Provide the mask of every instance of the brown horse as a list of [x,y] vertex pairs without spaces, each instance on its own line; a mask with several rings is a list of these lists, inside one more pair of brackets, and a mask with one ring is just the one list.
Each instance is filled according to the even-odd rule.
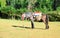
[[49,29],[49,27],[48,23],[49,19],[47,14],[43,14],[39,12],[40,13],[33,12],[35,13],[29,12],[27,13],[23,13],[22,15],[22,19],[23,21],[26,17],[26,19],[30,19],[31,21],[31,25],[33,26],[31,26],[33,30],[34,26],[34,20],[38,21],[42,20],[46,26],[46,29]]

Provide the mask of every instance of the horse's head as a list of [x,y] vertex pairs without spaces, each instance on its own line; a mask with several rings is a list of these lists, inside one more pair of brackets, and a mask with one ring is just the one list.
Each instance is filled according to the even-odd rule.
[[21,16],[21,18],[23,21],[26,16],[24,12]]

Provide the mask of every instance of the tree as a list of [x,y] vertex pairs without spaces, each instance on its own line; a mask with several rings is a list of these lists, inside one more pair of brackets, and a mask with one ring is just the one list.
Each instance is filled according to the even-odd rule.
[[33,6],[36,2],[38,0],[28,0],[28,10],[31,11],[33,7]]
[[6,0],[0,0],[1,6],[1,7],[5,7],[6,5]]

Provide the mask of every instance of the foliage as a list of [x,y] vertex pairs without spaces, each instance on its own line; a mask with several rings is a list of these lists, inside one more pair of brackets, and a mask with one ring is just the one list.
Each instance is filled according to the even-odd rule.
[[60,14],[58,13],[56,13],[52,11],[52,13],[47,13],[49,16],[49,20],[52,21],[60,21]]
[[[20,17],[22,13],[29,11],[28,8],[32,8],[29,10],[34,11],[38,11],[36,10],[42,11],[42,12],[50,15],[50,20],[53,21],[53,20],[56,21],[60,19],[60,12],[59,14],[60,10],[60,4],[59,0],[55,1],[57,0],[7,0],[7,2],[6,4],[6,0],[0,0],[0,5],[1,3],[0,10],[1,12],[6,14],[9,15],[13,16],[16,15],[20,15]],[[56,8],[57,12],[53,13],[54,8]],[[50,11],[52,11],[52,13],[47,13]],[[28,7],[29,6],[31,7]],[[55,20],[55,18],[56,18],[56,19]]]
[[5,6],[7,7],[1,7],[1,12],[4,13],[8,14],[12,14],[16,12],[15,8],[10,6]]
[[0,0],[1,6],[1,7],[5,7],[6,3],[6,0]]
[[60,11],[60,7],[57,7],[57,11]]
[[4,13],[8,13],[9,10],[10,12],[10,8],[8,7],[1,7],[1,12]]

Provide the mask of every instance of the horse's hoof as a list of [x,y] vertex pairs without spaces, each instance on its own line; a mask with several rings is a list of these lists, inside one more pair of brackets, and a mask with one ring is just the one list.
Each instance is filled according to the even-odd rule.
[[46,29],[49,29],[49,26],[47,26]]
[[34,29],[33,27],[32,29]]
[[33,29],[34,29],[34,27],[30,27]]

